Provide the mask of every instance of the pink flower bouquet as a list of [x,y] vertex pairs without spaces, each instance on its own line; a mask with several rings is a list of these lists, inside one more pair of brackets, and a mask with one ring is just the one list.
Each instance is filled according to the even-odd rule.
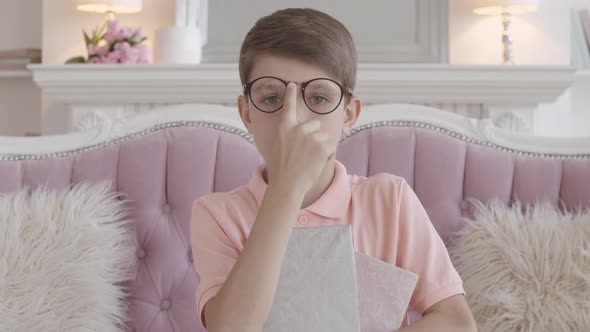
[[71,58],[65,63],[111,63],[134,64],[146,64],[151,63],[151,51],[149,47],[142,43],[147,39],[141,27],[134,29],[130,27],[122,25],[119,20],[113,20],[106,23],[100,28],[94,30],[90,36],[84,31],[84,35],[89,58],[85,58],[81,56]]

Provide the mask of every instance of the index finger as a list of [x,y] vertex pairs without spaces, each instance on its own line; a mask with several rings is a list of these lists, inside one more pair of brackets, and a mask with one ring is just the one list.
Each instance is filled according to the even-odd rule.
[[289,82],[286,89],[283,108],[282,120],[282,124],[289,127],[297,125],[296,113],[297,93],[297,86],[295,83]]

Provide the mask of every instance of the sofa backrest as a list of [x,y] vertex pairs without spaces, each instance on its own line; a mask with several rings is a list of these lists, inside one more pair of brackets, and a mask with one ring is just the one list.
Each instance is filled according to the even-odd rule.
[[[0,139],[0,192],[13,192],[25,186],[46,185],[53,188],[64,187],[83,181],[111,181],[115,190],[124,193],[130,201],[136,231],[137,261],[129,263],[137,266],[136,280],[127,285],[131,289],[129,331],[195,331],[200,324],[196,310],[194,294],[198,283],[190,248],[190,214],[193,201],[206,193],[229,190],[247,182],[253,170],[261,160],[250,137],[236,119],[235,110],[219,106],[185,105],[167,108],[131,121],[125,129],[99,128],[95,132],[73,134],[62,137],[27,139]],[[559,140],[520,138],[494,129],[488,124],[471,122],[462,117],[427,108],[408,105],[382,105],[366,111],[370,114],[341,142],[337,155],[351,173],[367,176],[387,172],[404,177],[414,189],[427,211],[441,237],[446,241],[450,233],[460,228],[464,217],[471,214],[470,198],[486,201],[497,198],[508,205],[517,199],[525,203],[548,201],[566,208],[583,207],[590,208],[590,145],[588,139]],[[489,138],[506,141],[504,145],[492,142]],[[207,112],[200,113],[194,108],[208,108]]]

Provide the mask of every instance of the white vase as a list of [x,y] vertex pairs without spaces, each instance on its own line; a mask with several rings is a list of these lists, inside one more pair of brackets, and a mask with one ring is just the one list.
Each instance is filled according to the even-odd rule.
[[195,27],[176,27],[164,27],[157,30],[155,36],[154,62],[157,64],[199,64],[201,61],[202,51],[201,32],[199,28]]

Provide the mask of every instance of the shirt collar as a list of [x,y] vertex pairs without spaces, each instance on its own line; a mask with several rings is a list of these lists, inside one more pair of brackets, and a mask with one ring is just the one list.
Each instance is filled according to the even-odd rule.
[[[334,177],[331,184],[319,199],[303,210],[328,218],[337,219],[343,218],[347,212],[351,197],[351,188],[348,175],[345,166],[339,162],[335,160],[335,170]],[[255,197],[258,207],[260,207],[267,185],[262,176],[265,166],[261,165],[255,169],[251,178],[247,186],[249,190]]]

